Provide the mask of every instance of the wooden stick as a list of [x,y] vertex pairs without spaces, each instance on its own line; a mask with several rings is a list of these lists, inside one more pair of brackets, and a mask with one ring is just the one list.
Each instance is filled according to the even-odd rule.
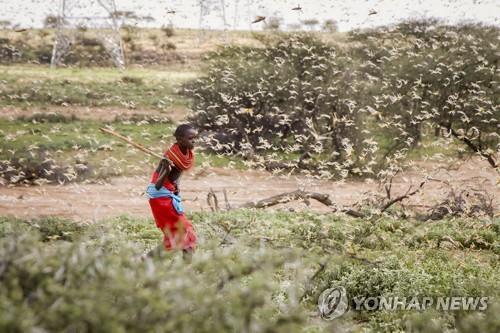
[[[218,203],[218,199],[214,192],[212,188],[210,188],[210,190],[207,195],[207,202],[213,213],[219,211]],[[213,201],[213,205],[212,203]]]
[[[303,199],[301,200],[310,199],[314,199],[319,202],[331,208],[334,212],[338,211],[338,210],[334,203],[330,198],[328,194],[317,193],[304,191],[299,189],[294,191],[280,194],[255,202],[256,201],[247,202],[239,206],[239,208],[265,208],[279,204],[283,203],[287,203],[296,200]],[[354,217],[363,218],[365,217],[365,214],[346,208],[344,208],[339,210],[346,214]]]
[[162,160],[163,156],[152,151],[132,141],[124,136],[117,133],[110,129],[106,128],[100,128],[101,131],[112,135],[117,137],[131,145],[136,148],[148,154],[158,158]]
[[394,204],[410,197],[419,192],[419,191],[427,181],[428,180],[423,180],[425,181],[422,181],[417,189],[411,192],[410,193],[411,187],[410,185],[410,187],[405,194],[393,199],[388,202],[381,208],[381,212],[383,212],[385,211]]

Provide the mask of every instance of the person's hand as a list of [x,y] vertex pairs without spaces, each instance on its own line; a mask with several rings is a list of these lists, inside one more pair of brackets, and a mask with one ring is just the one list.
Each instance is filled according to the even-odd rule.
[[170,168],[170,162],[168,159],[164,158],[162,158],[159,165],[159,173],[160,177],[166,173],[169,172]]
[[174,165],[172,161],[165,156],[163,156],[161,160],[161,162],[162,162],[171,167],[175,166]]
[[161,170],[167,169],[166,168],[169,164],[167,159],[166,158],[162,158],[160,161],[160,166]]

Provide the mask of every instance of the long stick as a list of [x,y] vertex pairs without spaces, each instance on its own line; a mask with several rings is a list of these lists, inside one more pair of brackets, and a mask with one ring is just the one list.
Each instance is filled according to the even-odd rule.
[[131,145],[136,148],[148,154],[158,158],[162,160],[163,156],[152,151],[147,148],[143,147],[143,146],[136,143],[135,143],[129,139],[109,129],[105,128],[100,128],[100,130],[104,132],[112,135],[117,137]]

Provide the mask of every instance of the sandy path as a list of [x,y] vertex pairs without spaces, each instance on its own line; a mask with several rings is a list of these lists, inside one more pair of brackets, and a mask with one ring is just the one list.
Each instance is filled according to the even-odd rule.
[[[149,205],[143,194],[148,178],[149,177],[123,177],[115,178],[108,184],[90,184],[48,185],[33,187],[0,187],[0,215],[10,215],[27,218],[34,218],[53,215],[66,217],[81,221],[92,221],[124,214],[150,217]],[[205,172],[198,171],[184,175],[181,184],[182,194],[187,211],[208,211],[209,207],[206,201],[208,191],[212,188],[218,196],[221,208],[224,204],[222,190],[227,190],[229,204],[236,206],[251,200],[258,200],[277,194],[302,188],[309,191],[328,193],[337,204],[348,206],[362,199],[367,191],[377,190],[377,185],[373,183],[348,181],[344,182],[323,181],[293,177],[283,178],[259,171],[247,171],[227,170],[218,168]],[[465,163],[457,170],[446,171],[442,170],[433,174],[435,178],[449,182],[454,186],[467,186],[486,190],[491,194],[497,209],[499,208],[500,188],[496,183],[498,176],[484,161],[472,160]],[[428,182],[420,193],[407,202],[413,205],[429,205],[445,197],[449,187],[439,182]],[[403,193],[411,183],[416,185],[422,180],[423,173],[411,171],[396,178],[393,185],[393,196]],[[325,212],[329,209],[314,201],[309,208],[301,201],[273,207],[299,210],[308,209]]]
[[[31,218],[54,215],[66,217],[78,220],[90,221],[122,214],[127,214],[135,216],[150,216],[150,209],[143,192],[147,183],[147,177],[119,177],[114,179],[108,184],[88,184],[48,185],[32,187],[0,187],[0,215],[10,215]],[[318,181],[302,181],[297,178],[282,179],[264,172],[257,172],[253,171],[244,173],[239,171],[217,169],[207,174],[201,175],[184,175],[181,181],[181,193],[188,211],[205,211],[210,210],[206,200],[210,187],[214,190],[218,197],[220,207],[225,207],[223,189],[227,192],[229,202],[233,207],[254,199],[262,199],[269,196],[298,189],[300,187],[313,191],[332,193],[337,203],[348,204],[355,201],[361,197],[354,189],[366,187],[361,183],[336,184],[332,182]],[[326,211],[324,207],[320,204],[314,204],[313,209]],[[287,206],[298,208],[307,206],[300,203]]]

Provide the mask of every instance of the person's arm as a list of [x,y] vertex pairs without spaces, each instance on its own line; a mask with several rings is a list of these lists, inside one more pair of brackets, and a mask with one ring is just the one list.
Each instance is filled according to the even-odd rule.
[[175,182],[175,186],[176,188],[174,193],[175,195],[179,195],[180,191],[179,182],[180,184],[180,178],[178,178]]
[[169,181],[175,186],[174,194],[178,195],[179,191],[179,178],[180,180],[181,171],[179,170],[175,167],[171,167],[170,172],[168,176]]
[[157,170],[158,170],[159,176],[155,184],[156,191],[157,190],[159,190],[163,185],[164,180],[166,176],[170,173],[170,166],[167,159],[162,159],[160,162],[160,163]]

